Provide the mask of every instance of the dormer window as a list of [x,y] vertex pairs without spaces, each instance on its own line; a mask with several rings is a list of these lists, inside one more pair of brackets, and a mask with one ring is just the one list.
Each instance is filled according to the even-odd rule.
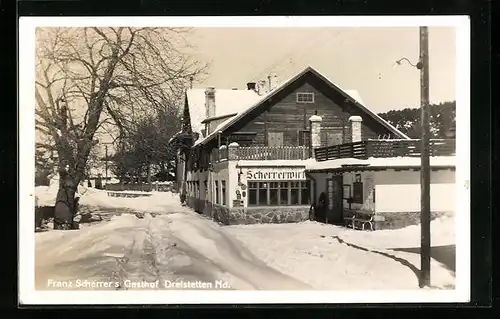
[[314,93],[312,92],[301,92],[296,94],[296,102],[299,103],[314,103]]

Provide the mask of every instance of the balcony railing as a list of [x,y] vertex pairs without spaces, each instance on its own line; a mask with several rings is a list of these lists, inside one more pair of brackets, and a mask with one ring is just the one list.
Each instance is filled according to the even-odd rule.
[[[421,154],[421,140],[367,140],[358,142],[350,143],[318,148],[314,150],[317,161],[323,161],[344,158],[349,158],[366,159],[372,157],[419,157]],[[441,139],[430,140],[430,156],[450,156],[455,155],[456,148],[454,139],[447,140]]]
[[257,146],[253,147],[224,147],[220,149],[215,149],[212,154],[214,162],[225,160],[304,160],[310,158],[310,152],[309,148],[305,146],[291,147],[284,146],[282,147],[272,147]]

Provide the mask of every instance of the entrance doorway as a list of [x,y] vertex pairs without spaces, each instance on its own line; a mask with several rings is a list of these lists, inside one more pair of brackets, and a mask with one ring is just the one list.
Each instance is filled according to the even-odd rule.
[[326,222],[332,224],[343,223],[343,175],[337,175],[330,178],[326,179],[327,197],[326,204]]

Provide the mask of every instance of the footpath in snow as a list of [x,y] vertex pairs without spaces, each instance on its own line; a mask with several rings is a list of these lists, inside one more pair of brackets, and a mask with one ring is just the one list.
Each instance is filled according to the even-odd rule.
[[[47,279],[74,280],[150,281],[159,280],[191,282],[195,281],[212,282],[218,280],[226,281],[232,289],[299,290],[318,290],[418,289],[418,282],[415,268],[419,268],[419,255],[392,250],[398,243],[400,247],[411,247],[419,242],[419,228],[415,226],[399,230],[369,232],[355,231],[335,226],[311,222],[281,224],[222,226],[180,205],[178,197],[171,193],[154,193],[149,197],[126,198],[108,197],[105,191],[89,189],[82,196],[80,204],[102,208],[128,209],[146,213],[142,220],[131,214],[116,215],[109,221],[71,231],[50,231],[36,234],[36,289],[47,289]],[[455,279],[453,274],[441,264],[432,260],[432,285],[437,288],[449,288],[454,286]],[[450,244],[453,237],[453,224],[451,219],[434,222],[432,232],[439,235],[441,241]],[[39,200],[50,201],[48,189],[37,188],[36,194]],[[433,243],[439,240],[433,236]]]

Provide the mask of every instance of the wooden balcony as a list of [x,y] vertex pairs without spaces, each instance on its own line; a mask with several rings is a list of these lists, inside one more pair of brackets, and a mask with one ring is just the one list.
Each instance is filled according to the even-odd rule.
[[212,155],[215,162],[226,160],[304,160],[311,157],[309,148],[305,146],[291,147],[284,146],[282,147],[266,147],[256,146],[254,147],[233,147],[217,149],[213,150]]
[[[318,148],[314,150],[317,161],[323,161],[344,158],[349,158],[366,159],[372,157],[420,157],[421,144],[421,140],[368,140],[358,142],[342,144],[338,145]],[[446,140],[442,139],[435,139],[430,141],[430,156],[451,156],[455,155],[456,145],[456,141],[453,139]]]

